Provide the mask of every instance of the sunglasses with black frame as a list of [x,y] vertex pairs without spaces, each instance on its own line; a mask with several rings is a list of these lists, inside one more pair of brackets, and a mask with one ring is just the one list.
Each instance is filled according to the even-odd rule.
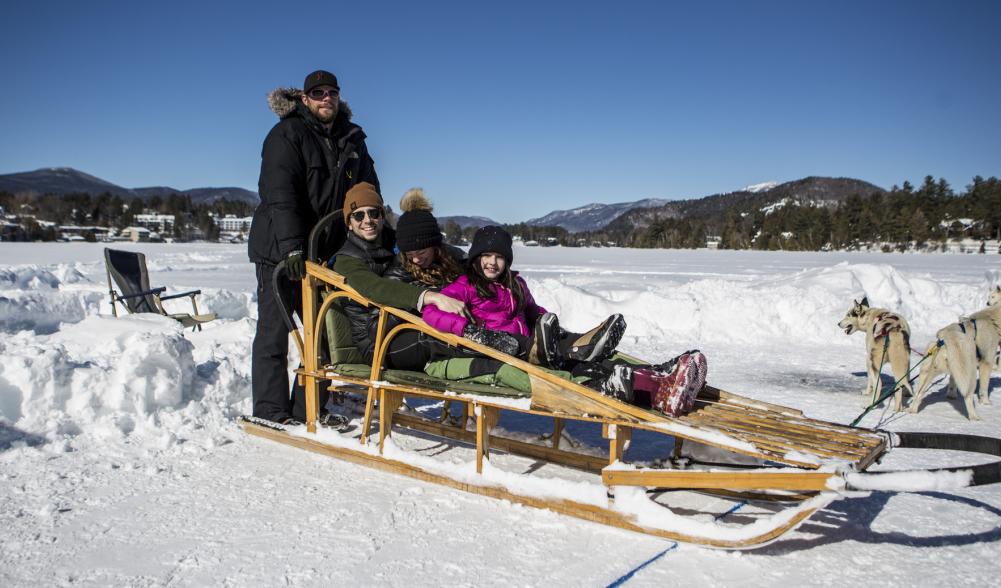
[[379,220],[383,215],[383,210],[379,208],[372,208],[372,209],[353,211],[349,216],[357,222],[360,223],[365,219],[366,215],[372,220]]

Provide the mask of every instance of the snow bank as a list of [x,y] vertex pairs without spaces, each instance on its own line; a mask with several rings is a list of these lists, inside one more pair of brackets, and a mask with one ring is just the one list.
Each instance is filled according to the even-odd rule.
[[191,343],[181,335],[178,322],[167,318],[150,315],[115,319],[91,316],[48,337],[35,337],[22,332],[0,343],[4,359],[0,380],[7,391],[1,408],[4,417],[34,432],[44,432],[48,437],[79,432],[84,425],[106,430],[110,427],[124,433],[130,433],[161,408],[178,406],[191,386],[194,369]]
[[983,307],[989,287],[998,281],[997,271],[988,271],[976,282],[942,282],[927,274],[904,272],[889,264],[839,262],[832,265],[755,277],[736,275],[713,276],[688,274],[657,276],[655,270],[644,274],[610,272],[606,281],[597,276],[566,273],[553,277],[546,272],[524,271],[534,294],[542,305],[560,315],[563,327],[582,332],[616,311],[624,314],[628,324],[625,341],[665,342],[665,348],[679,351],[708,343],[774,346],[793,339],[798,343],[855,345],[859,342],[843,335],[837,325],[854,300],[868,295],[871,305],[891,309],[907,317],[918,344],[931,339],[937,329],[956,320],[957,315]]
[[[239,357],[224,357],[226,344],[218,341],[197,352],[176,321],[155,315],[137,315],[119,318],[89,317],[77,324],[65,326],[53,335],[39,337],[23,331],[0,342],[0,417],[22,430],[41,435],[53,442],[81,435],[98,438],[133,436],[168,444],[176,442],[178,431],[203,425],[204,417],[211,412],[218,423],[245,409],[250,377],[246,366],[233,364]],[[249,322],[241,322],[235,327],[243,337],[251,334]]]
[[61,265],[48,269],[35,265],[6,268],[0,267],[0,332],[10,333],[22,330],[30,330],[39,334],[53,333],[62,322],[72,323],[79,322],[89,315],[96,314],[103,295],[98,291],[82,292],[69,286],[92,283],[75,266]]
[[[6,444],[20,437],[40,438],[67,449],[96,440],[114,439],[145,443],[152,451],[181,445],[197,429],[211,429],[199,441],[211,445],[226,436],[233,416],[250,411],[250,381],[249,348],[254,334],[255,289],[204,288],[198,299],[200,312],[215,312],[220,318],[200,332],[186,331],[173,319],[150,314],[112,317],[102,262],[67,263],[0,266],[0,331],[6,335],[0,341],[0,420]],[[185,272],[195,271],[197,262],[219,264],[220,257],[193,252],[172,261]],[[167,302],[168,312],[191,312],[190,301],[186,298]],[[168,286],[168,291],[185,291],[191,288]]]

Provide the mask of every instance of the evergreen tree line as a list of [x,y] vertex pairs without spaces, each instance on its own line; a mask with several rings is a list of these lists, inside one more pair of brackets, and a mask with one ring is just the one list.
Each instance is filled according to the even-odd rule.
[[[522,223],[506,224],[499,225],[512,235],[517,236],[526,241],[535,241],[542,245],[548,244],[550,238],[555,239],[558,243],[566,245],[571,241],[569,232],[562,227],[550,226],[533,226]],[[445,241],[451,244],[458,245],[471,242],[478,227],[470,226],[463,228],[453,220],[448,220],[443,227]]]
[[[166,197],[155,196],[148,199],[133,198],[127,199],[106,192],[95,196],[85,193],[30,195],[17,195],[7,192],[0,192],[0,205],[8,215],[16,216],[24,231],[25,240],[56,240],[59,236],[58,228],[43,227],[38,220],[53,222],[59,225],[72,225],[88,227],[106,227],[120,230],[135,225],[135,216],[143,213],[174,215],[173,235],[163,235],[183,241],[195,237],[210,239],[218,238],[219,230],[209,213],[219,216],[230,214],[240,217],[250,216],[256,206],[242,201],[220,200],[210,203],[193,203],[188,195],[174,193]],[[94,235],[83,232],[84,237],[91,241]]]
[[[1001,180],[976,176],[964,192],[957,194],[945,180],[927,176],[920,188],[914,188],[908,181],[885,192],[852,195],[832,207],[792,203],[763,210],[740,205],[732,206],[717,215],[656,219],[647,226],[629,231],[594,231],[569,235],[563,244],[574,245],[581,237],[587,242],[615,241],[622,246],[644,248],[704,248],[708,238],[719,237],[719,248],[740,249],[812,251],[830,249],[849,249],[877,245],[887,250],[904,250],[910,247],[929,248],[944,244],[946,240],[967,238],[981,240],[1001,238]],[[965,224],[958,219],[970,219]]]

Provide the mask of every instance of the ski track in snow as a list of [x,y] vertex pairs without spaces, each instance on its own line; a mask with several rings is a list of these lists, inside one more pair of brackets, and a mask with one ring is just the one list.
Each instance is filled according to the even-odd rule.
[[[115,245],[147,253],[153,285],[173,291],[201,288],[200,309],[221,315],[201,333],[184,332],[172,321],[155,317],[111,317],[101,246],[89,244],[0,244],[0,558],[0,586],[201,586],[296,585],[601,586],[612,583],[665,550],[671,542],[399,477],[246,436],[232,420],[250,410],[250,349],[256,317],[254,272],[242,246],[205,244]],[[873,305],[891,308],[909,318],[915,349],[927,347],[937,329],[983,306],[989,286],[1001,283],[1001,256],[840,253],[774,253],[517,247],[514,258],[541,305],[559,313],[564,327],[583,331],[613,312],[622,312],[630,323],[620,348],[645,358],[666,358],[697,345],[709,358],[709,382],[721,388],[801,409],[809,416],[848,423],[863,409],[864,337],[846,337],[836,326],[854,298],[867,294]],[[682,544],[629,576],[627,586],[926,585],[991,585],[1001,571],[1001,485],[953,492],[883,493],[836,501],[778,542],[751,552],[716,551]],[[942,431],[1001,436],[1001,403],[979,408],[983,422],[968,422],[960,400],[947,399],[939,383],[918,416],[873,410],[862,424],[895,430]],[[887,457],[882,468],[943,466],[973,457],[897,450]],[[662,444],[644,446],[638,433],[629,457],[652,460],[670,449]],[[600,436],[583,426],[567,432],[584,445],[600,445]],[[537,435],[537,422],[502,420],[501,427]],[[738,509],[725,519],[737,523],[747,514]],[[185,299],[170,305],[183,312]]]

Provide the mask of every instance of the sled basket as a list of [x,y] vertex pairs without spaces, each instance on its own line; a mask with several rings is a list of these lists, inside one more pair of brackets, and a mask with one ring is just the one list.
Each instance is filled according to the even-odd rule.
[[[349,286],[341,275],[309,261],[303,284],[302,329],[303,365],[297,373],[306,390],[307,419],[304,427],[284,427],[246,417],[242,425],[249,433],[371,467],[491,497],[500,498],[630,530],[712,547],[739,549],[761,546],[788,532],[845,492],[881,482],[864,471],[902,440],[887,432],[837,424],[807,417],[801,411],[741,396],[707,385],[697,396],[694,410],[677,418],[615,400],[523,361],[455,335],[438,332],[407,311],[374,303]],[[527,372],[531,385],[530,394],[495,385],[445,380],[422,373],[382,368],[390,340],[405,330],[417,330],[450,346],[460,346]],[[373,365],[329,362],[330,348],[344,346],[344,341],[327,341],[326,314],[344,298],[380,310]],[[713,497],[793,506],[761,511],[752,523],[734,526],[714,518],[684,517],[649,498],[649,493],[662,494],[679,489]],[[576,473],[588,491],[561,495],[561,484],[541,485],[524,473],[501,472],[491,461],[491,451]],[[316,428],[320,387],[340,398],[362,398],[364,410],[358,427],[345,433]],[[468,468],[440,464],[420,451],[409,451],[392,441],[395,435],[414,440],[436,439],[469,454]],[[645,438],[666,439],[674,449],[661,463],[630,464],[625,455],[636,432]],[[929,484],[940,490],[947,474],[955,488],[994,481],[1001,476],[1000,462],[944,472]],[[497,433],[501,413],[546,420],[553,429],[539,440]],[[563,446],[565,426],[599,426],[608,451],[576,450]],[[743,465],[707,464],[684,458],[684,447],[702,447],[743,460]],[[404,400],[442,405],[440,418],[431,418],[406,406]],[[1001,455],[1001,443],[986,442],[967,450]],[[387,329],[390,316],[399,324]],[[459,408],[457,423],[450,409]],[[911,437],[908,446],[921,446]]]

